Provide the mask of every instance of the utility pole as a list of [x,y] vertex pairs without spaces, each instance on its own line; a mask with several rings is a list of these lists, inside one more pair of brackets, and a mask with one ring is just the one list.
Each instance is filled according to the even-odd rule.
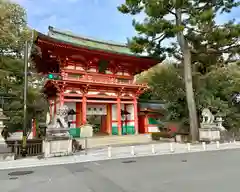
[[28,41],[25,42],[24,57],[24,112],[24,121],[23,128],[22,145],[22,150],[21,152],[23,157],[26,157],[27,153],[27,100],[28,84]]

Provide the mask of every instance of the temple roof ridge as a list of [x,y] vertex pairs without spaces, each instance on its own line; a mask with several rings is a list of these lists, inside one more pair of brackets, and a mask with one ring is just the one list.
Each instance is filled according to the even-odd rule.
[[57,38],[58,34],[59,35],[76,39],[77,40],[81,40],[87,42],[91,42],[96,43],[100,45],[113,46],[117,49],[118,48],[122,49],[126,49],[129,55],[130,54],[134,55],[128,47],[127,44],[115,42],[115,41],[108,40],[108,41],[85,36],[76,34],[70,31],[59,29],[52,26],[49,26],[48,29],[49,29],[48,34],[48,36],[52,37]]

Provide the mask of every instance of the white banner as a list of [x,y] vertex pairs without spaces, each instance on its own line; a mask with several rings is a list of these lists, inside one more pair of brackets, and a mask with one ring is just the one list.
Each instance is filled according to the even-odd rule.
[[106,105],[87,105],[87,115],[107,115],[107,112]]

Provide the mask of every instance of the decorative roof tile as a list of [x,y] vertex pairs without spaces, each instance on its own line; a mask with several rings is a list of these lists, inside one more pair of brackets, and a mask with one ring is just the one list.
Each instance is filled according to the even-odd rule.
[[106,41],[98,40],[86,37],[76,35],[71,32],[67,31],[63,31],[49,26],[49,30],[48,35],[49,37],[53,38],[66,42],[81,46],[88,47],[94,49],[98,49],[107,51],[116,52],[122,54],[135,55],[135,54],[131,52],[131,51],[127,46],[127,45],[117,43],[110,41]]

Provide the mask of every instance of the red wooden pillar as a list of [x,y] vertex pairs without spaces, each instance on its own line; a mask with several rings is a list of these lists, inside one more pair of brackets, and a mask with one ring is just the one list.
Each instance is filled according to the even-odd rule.
[[60,94],[60,106],[62,107],[64,104],[64,96],[62,92]]
[[118,135],[121,135],[122,130],[121,121],[121,101],[119,96],[117,99],[117,115],[118,129]]
[[55,118],[57,111],[57,99],[55,97],[54,104],[54,116],[53,114],[54,118]]
[[76,102],[76,128],[80,128],[81,124],[81,103],[80,102]]
[[148,114],[145,114],[144,120],[145,124],[144,122],[145,133],[148,133],[149,132],[148,129],[149,131],[148,126]]
[[138,134],[139,133],[138,124],[138,112],[137,99],[135,96],[133,100],[134,114],[134,120],[135,134]]
[[87,117],[86,119],[87,113],[86,108],[87,110],[87,100],[85,95],[83,95],[82,100],[82,123],[83,125],[87,123]]
[[112,104],[107,104],[107,133],[110,135],[112,135]]

